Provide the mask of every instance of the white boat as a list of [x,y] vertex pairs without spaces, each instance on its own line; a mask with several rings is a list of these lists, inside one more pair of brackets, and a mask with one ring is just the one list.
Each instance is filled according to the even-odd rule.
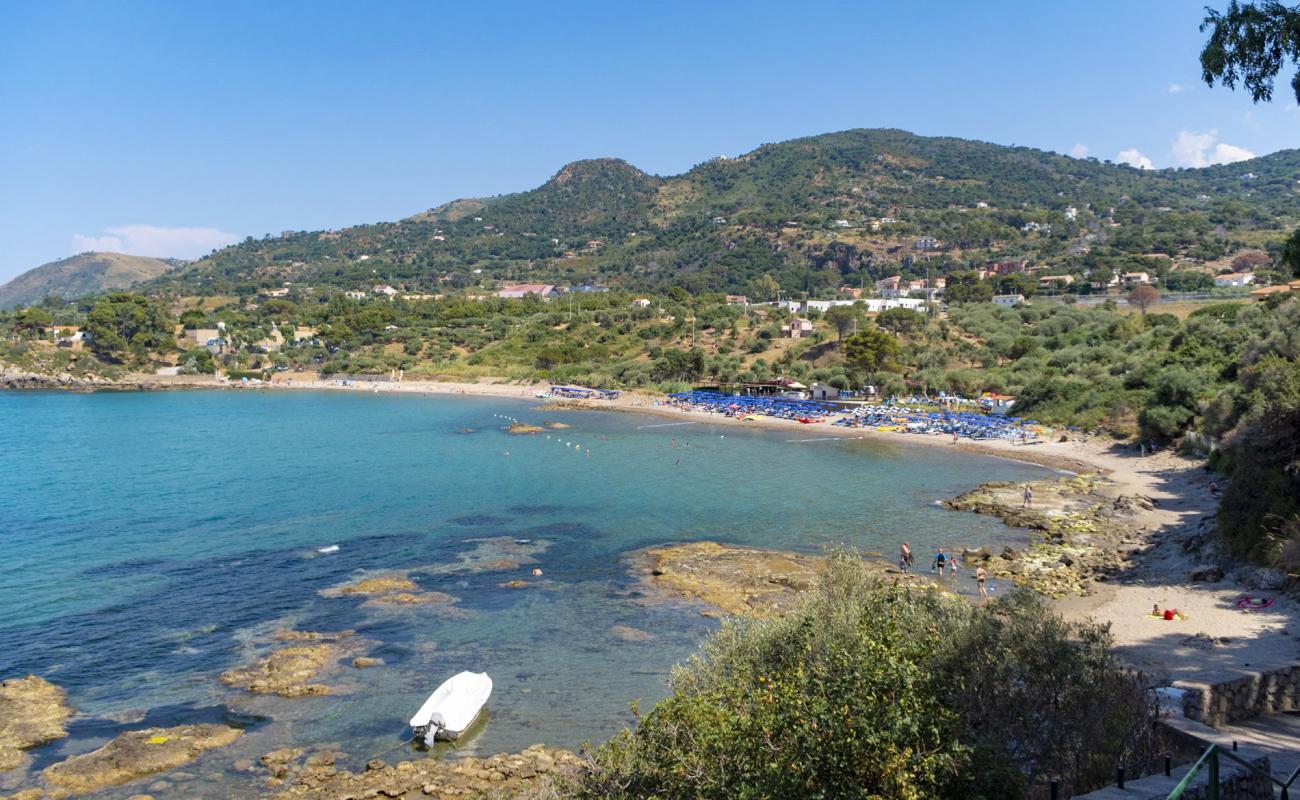
[[416,737],[422,737],[427,745],[439,740],[444,741],[455,740],[475,722],[489,698],[492,690],[492,680],[487,674],[464,671],[451,677],[435,690],[411,719],[410,724]]
[[331,554],[339,551],[340,547],[337,545],[331,545],[323,547],[317,549],[317,552],[323,554]]

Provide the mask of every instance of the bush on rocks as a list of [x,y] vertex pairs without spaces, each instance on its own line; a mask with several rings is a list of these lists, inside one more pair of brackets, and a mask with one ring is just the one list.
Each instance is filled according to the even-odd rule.
[[730,620],[707,641],[699,655],[673,673],[670,696],[595,753],[590,770],[569,790],[578,798],[869,797],[904,800],[934,797],[1019,798],[1047,778],[1060,777],[1070,795],[1105,785],[1116,762],[1141,763],[1154,752],[1152,706],[1138,680],[1120,670],[1108,651],[1109,635],[1103,627],[1064,623],[1032,592],[1016,591],[982,608],[936,593],[881,585],[851,553],[832,555],[816,585],[790,614],[773,620]]

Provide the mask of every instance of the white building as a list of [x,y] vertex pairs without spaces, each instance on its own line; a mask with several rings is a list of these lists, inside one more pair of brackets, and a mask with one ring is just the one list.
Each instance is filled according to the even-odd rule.
[[1245,272],[1238,272],[1218,275],[1214,279],[1214,285],[1217,287],[1243,287],[1255,282],[1255,277],[1253,273]]
[[991,301],[996,305],[1007,307],[1013,307],[1025,302],[1024,295],[1018,294],[994,295]]

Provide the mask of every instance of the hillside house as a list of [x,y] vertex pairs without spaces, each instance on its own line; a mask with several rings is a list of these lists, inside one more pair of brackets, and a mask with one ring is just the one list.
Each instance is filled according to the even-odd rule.
[[1075,279],[1070,275],[1050,275],[1038,277],[1038,282],[1040,289],[1057,291],[1061,291],[1073,285]]
[[185,345],[191,347],[203,347],[215,354],[220,354],[224,352],[227,345],[224,328],[215,328],[213,329],[192,329],[185,332]]
[[89,339],[89,336],[74,325],[57,325],[46,329],[46,336],[59,347],[80,350]]
[[632,301],[632,305],[639,308],[647,308],[651,305],[651,301],[646,298],[637,298]]
[[810,320],[796,317],[786,324],[781,327],[781,335],[786,338],[797,339],[803,338],[812,334],[814,330],[814,325]]
[[881,296],[886,298],[897,297],[901,294],[901,287],[903,280],[902,275],[894,275],[875,282],[876,290]]
[[378,284],[371,287],[371,293],[378,296],[383,296],[390,299],[394,297],[399,293],[397,289],[389,285],[384,284],[380,285]]
[[1262,300],[1272,294],[1277,294],[1289,292],[1295,292],[1300,293],[1300,280],[1295,280],[1288,283],[1256,288],[1250,292],[1251,298],[1255,300]]
[[1249,272],[1235,272],[1215,276],[1214,281],[1215,287],[1242,287],[1255,283],[1255,277],[1253,273]]
[[985,270],[988,275],[997,275],[1001,276],[1015,274],[1024,272],[1029,268],[1030,262],[1026,260],[1011,260],[1013,261],[994,262],[990,262],[986,265]]
[[1025,299],[1022,294],[1016,293],[1017,294],[994,295],[992,298],[992,303],[999,306],[1008,307],[1014,307],[1024,303]]
[[743,295],[729,295],[725,297],[727,305],[749,306],[749,300],[747,296]]
[[933,236],[923,236],[914,241],[914,249],[922,251],[933,251],[939,249],[939,243]]
[[1139,285],[1144,285],[1152,283],[1150,273],[1144,272],[1137,272],[1125,273],[1121,276],[1122,282],[1126,287],[1131,287]]
[[497,297],[503,299],[522,299],[530,295],[534,295],[545,301],[558,297],[560,293],[554,285],[536,284],[519,284],[505,287],[497,292]]
[[365,300],[368,296],[366,292],[358,290],[350,290],[345,292],[345,296],[349,299],[354,300]]

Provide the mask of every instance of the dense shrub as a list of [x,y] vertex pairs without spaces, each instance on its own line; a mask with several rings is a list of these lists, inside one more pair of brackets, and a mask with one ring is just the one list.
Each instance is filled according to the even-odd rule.
[[1015,799],[1025,796],[1046,777],[1061,778],[1069,795],[1103,786],[1116,763],[1143,764],[1154,754],[1151,705],[1137,679],[1119,670],[1108,651],[1109,635],[1103,627],[1063,623],[1035,594],[1019,590],[982,608],[932,592],[878,584],[855,556],[833,554],[817,585],[787,617],[770,621],[732,620],[710,638],[692,660],[673,672],[670,696],[595,753],[591,771],[570,790],[578,798],[873,798],[905,800],[944,797]]

